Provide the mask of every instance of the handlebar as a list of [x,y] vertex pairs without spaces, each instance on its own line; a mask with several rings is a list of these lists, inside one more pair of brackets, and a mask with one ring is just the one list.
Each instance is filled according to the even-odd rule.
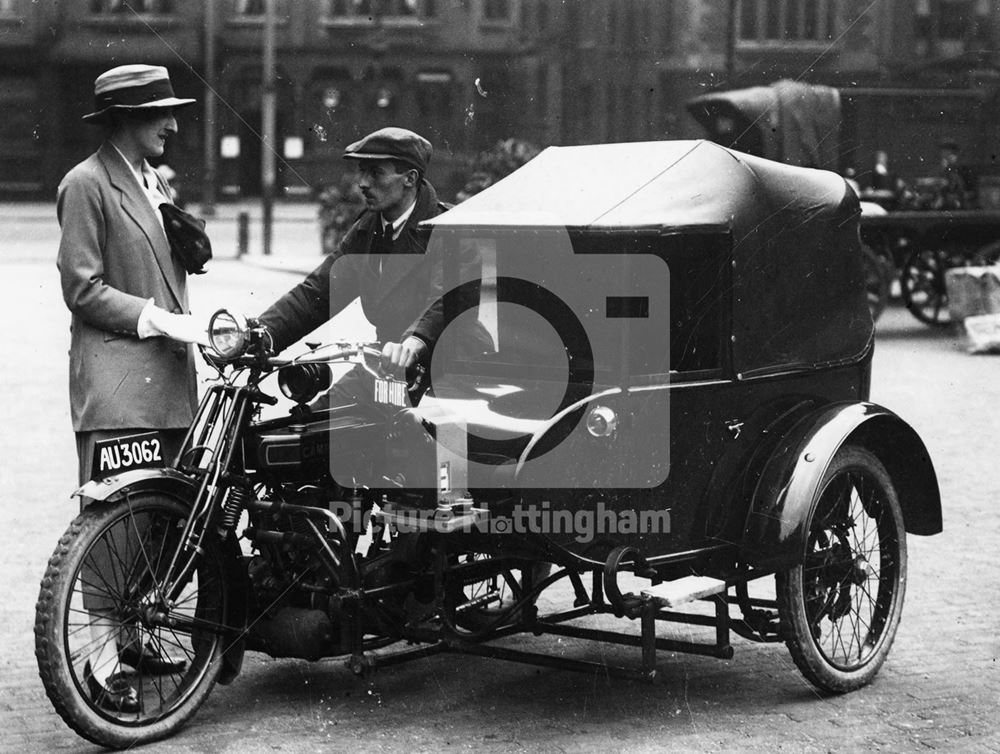
[[367,365],[365,357],[376,359],[381,359],[381,350],[375,343],[358,343],[354,344],[342,343],[334,343],[319,346],[302,355],[292,358],[269,357],[266,361],[267,366],[272,369],[276,369],[297,364],[321,364],[353,358],[374,374],[377,374]]
[[[330,364],[336,362],[351,362],[362,367],[371,376],[377,379],[394,377],[382,369],[383,350],[381,344],[369,342],[350,343],[341,341],[323,345],[311,344],[308,352],[293,358],[284,358],[272,355],[273,344],[269,330],[259,320],[221,309],[213,315],[209,325],[210,347],[202,347],[203,356],[222,376],[227,366],[233,369],[233,375],[247,369],[257,375],[251,378],[254,383],[264,375],[288,367]],[[408,374],[414,377],[413,387],[422,383],[422,370],[419,366],[411,371],[407,369]]]

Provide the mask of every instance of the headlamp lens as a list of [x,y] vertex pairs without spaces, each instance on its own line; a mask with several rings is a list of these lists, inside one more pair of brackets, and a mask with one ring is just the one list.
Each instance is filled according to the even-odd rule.
[[278,384],[282,394],[298,403],[307,403],[317,396],[320,392],[329,388],[332,383],[332,374],[329,366],[325,364],[308,363],[288,366],[281,369],[278,374]]
[[209,343],[222,360],[233,360],[242,355],[247,344],[248,334],[247,324],[245,318],[225,310],[221,310],[212,317],[209,327]]

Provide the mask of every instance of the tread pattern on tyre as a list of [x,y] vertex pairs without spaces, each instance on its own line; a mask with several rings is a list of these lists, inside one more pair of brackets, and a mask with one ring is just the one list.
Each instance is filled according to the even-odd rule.
[[[69,672],[61,637],[61,625],[57,625],[62,607],[59,603],[60,580],[75,579],[75,569],[70,561],[81,538],[98,534],[90,530],[105,526],[104,518],[115,515],[115,508],[126,503],[96,503],[75,518],[61,537],[53,554],[49,559],[36,604],[35,651],[40,677],[54,709],[71,729],[89,741],[109,748],[122,749],[159,740],[173,734],[189,720],[205,700],[214,686],[221,669],[221,651],[217,651],[197,690],[184,700],[178,709],[161,719],[144,726],[131,728],[104,721],[81,699]],[[171,497],[153,495],[143,499],[160,499],[173,504],[182,504]]]
[[[831,467],[840,459],[844,470],[863,461],[889,492],[886,502],[896,524],[899,547],[897,554],[898,581],[893,602],[883,633],[883,637],[874,657],[857,670],[848,672],[833,667],[822,657],[811,636],[800,637],[791,619],[796,606],[793,601],[802,601],[801,566],[776,574],[776,589],[782,636],[796,665],[805,677],[820,690],[836,694],[849,692],[867,685],[876,675],[890,652],[900,620],[905,593],[906,577],[906,557],[905,534],[900,506],[890,476],[874,454],[860,446],[847,445],[841,448],[835,457]],[[825,490],[830,480],[825,476],[820,491]],[[859,457],[853,463],[849,462],[854,455]],[[812,522],[812,513],[810,513],[810,530]],[[798,568],[798,574],[793,573]]]

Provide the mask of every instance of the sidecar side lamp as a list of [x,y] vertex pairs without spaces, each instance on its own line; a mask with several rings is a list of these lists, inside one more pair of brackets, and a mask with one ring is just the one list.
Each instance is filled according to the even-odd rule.
[[248,326],[245,317],[224,309],[215,313],[212,317],[209,324],[209,343],[221,359],[226,361],[235,359],[243,354],[248,340]]
[[618,419],[616,414],[610,407],[604,406],[594,406],[587,415],[586,425],[588,432],[595,437],[607,437],[613,435],[617,428]]

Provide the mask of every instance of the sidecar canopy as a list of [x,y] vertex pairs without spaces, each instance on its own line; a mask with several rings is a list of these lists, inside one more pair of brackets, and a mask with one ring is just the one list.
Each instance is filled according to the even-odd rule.
[[[519,170],[427,223],[433,232],[500,236],[523,229],[569,233],[569,239],[598,236],[601,253],[626,253],[635,246],[622,241],[651,233],[671,241],[661,246],[669,267],[671,250],[697,246],[719,256],[718,275],[727,277],[725,330],[719,334],[731,351],[731,368],[737,377],[858,361],[866,355],[873,338],[873,326],[865,297],[859,235],[859,202],[842,178],[832,172],[795,167],[736,152],[705,140],[613,144],[549,148]],[[671,266],[671,289],[683,290],[684,283]],[[705,234],[716,236],[717,243],[704,245]]]

